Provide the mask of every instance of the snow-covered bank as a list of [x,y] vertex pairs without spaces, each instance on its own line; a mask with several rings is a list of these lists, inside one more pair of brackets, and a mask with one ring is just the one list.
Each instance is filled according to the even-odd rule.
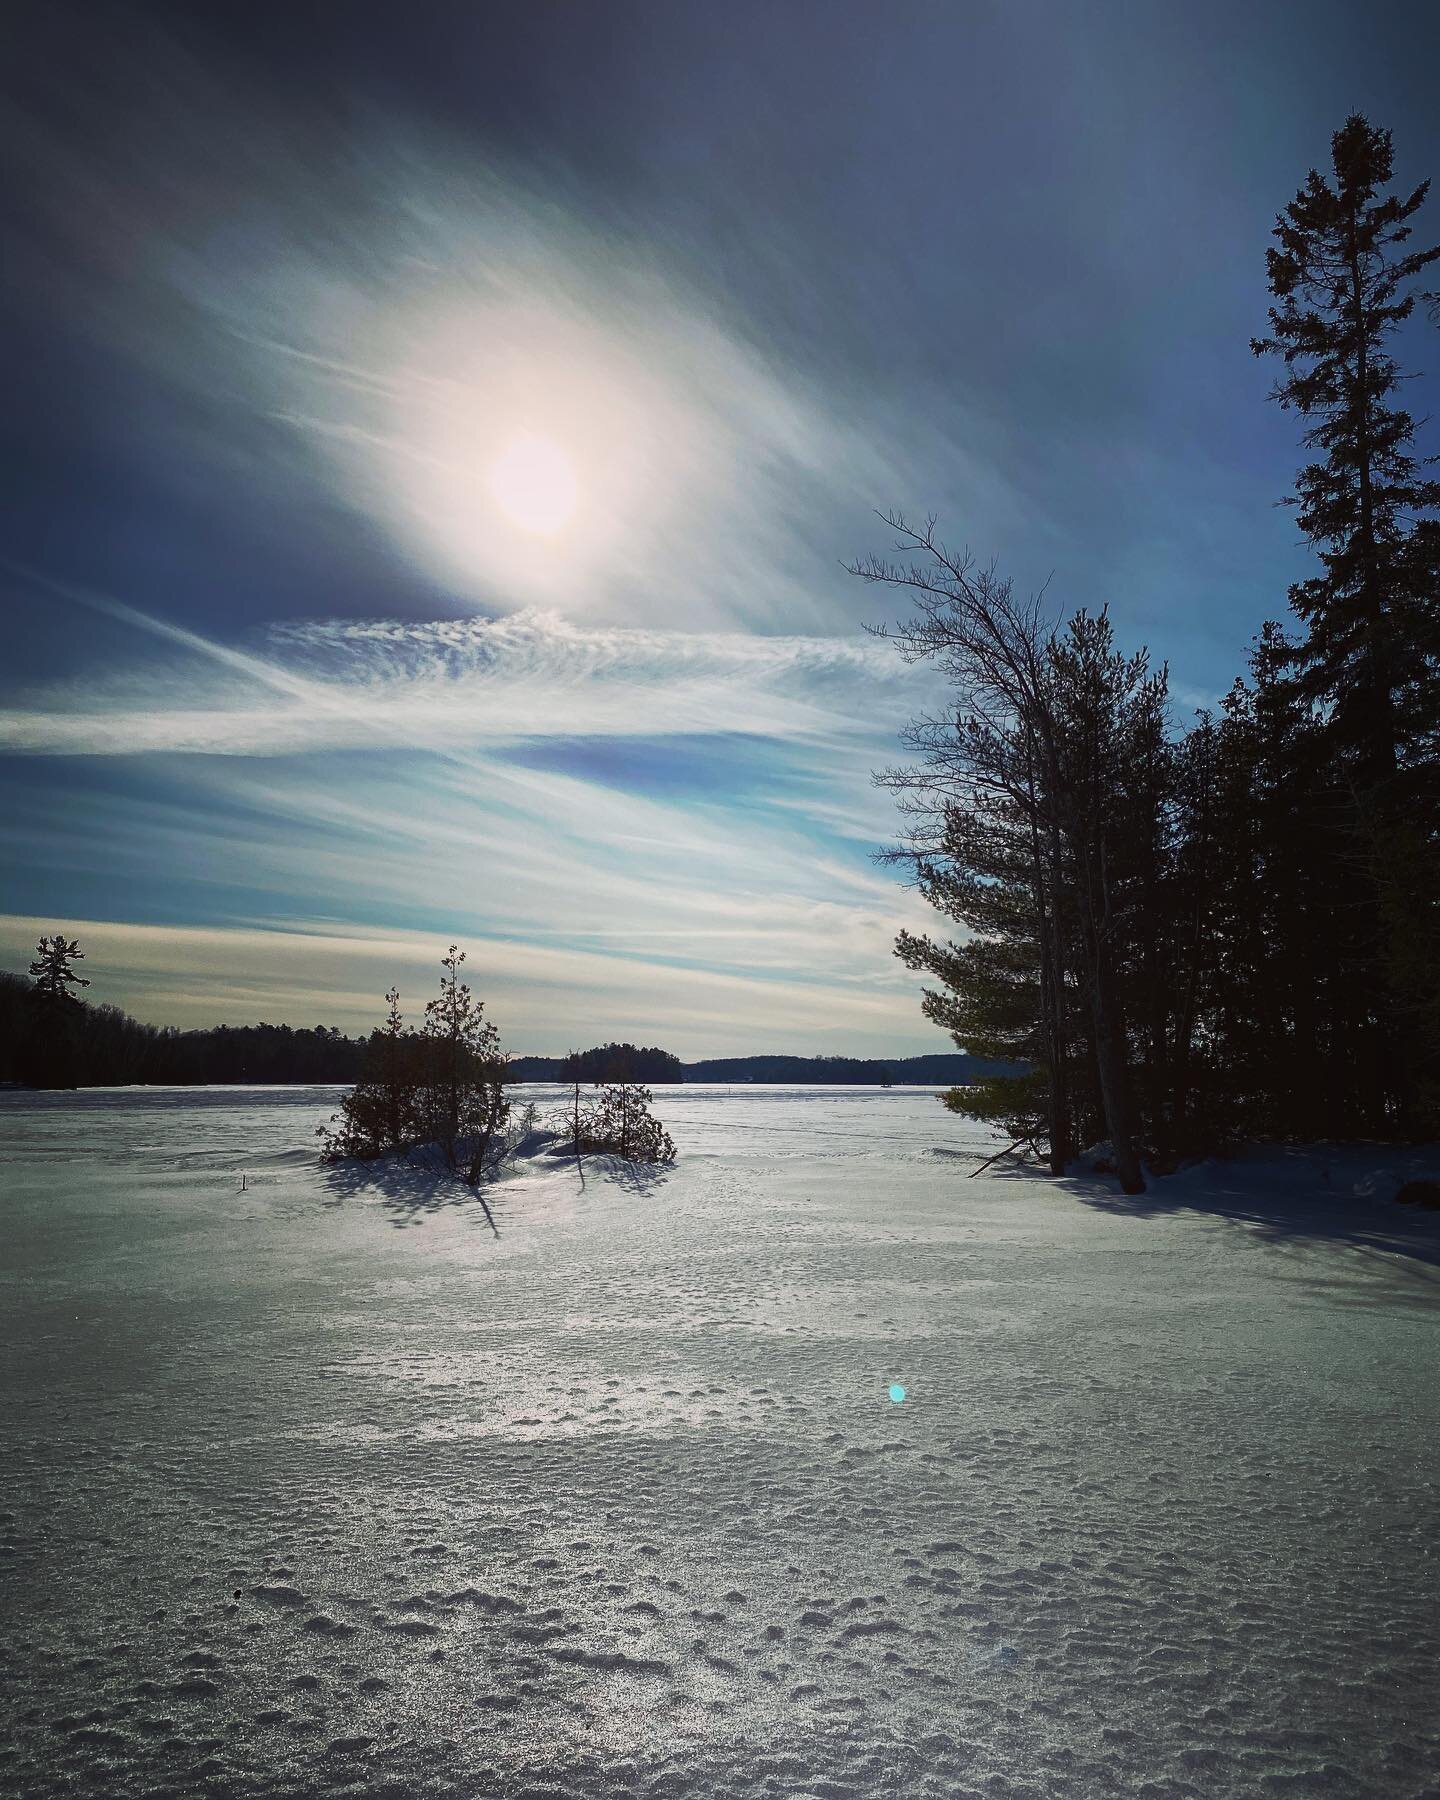
[[1165,1176],[1147,1173],[1147,1192],[1133,1197],[1121,1193],[1116,1182],[1092,1178],[1082,1157],[1058,1184],[1088,1205],[1139,1217],[1190,1210],[1243,1223],[1279,1236],[1325,1237],[1429,1260],[1438,1235],[1436,1223],[1422,1216],[1433,1209],[1433,1197],[1427,1193],[1418,1216],[1395,1198],[1408,1188],[1412,1202],[1417,1187],[1440,1182],[1440,1145],[1398,1146],[1391,1144],[1250,1145],[1235,1154],[1193,1163]]
[[1440,1219],[1355,1193],[1365,1153],[1297,1154],[1186,1171],[1127,1201],[1110,1184],[1002,1171],[964,1180],[991,1142],[917,1091],[685,1088],[656,1095],[682,1161],[638,1187],[539,1163],[492,1193],[498,1240],[468,1197],[416,1173],[320,1169],[311,1132],[334,1108],[333,1090],[163,1091],[0,1097],[3,1395],[3,1791],[20,1794],[779,1795],[1426,1794],[1440,1773],[1432,1688],[1440,1651],[1435,1505],[1440,1474]]

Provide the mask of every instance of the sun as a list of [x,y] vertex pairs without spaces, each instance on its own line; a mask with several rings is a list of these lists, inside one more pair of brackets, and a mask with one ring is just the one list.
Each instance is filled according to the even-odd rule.
[[566,453],[550,438],[526,432],[510,439],[487,469],[487,483],[490,494],[510,522],[527,532],[548,537],[562,530],[574,514],[579,497],[575,469]]

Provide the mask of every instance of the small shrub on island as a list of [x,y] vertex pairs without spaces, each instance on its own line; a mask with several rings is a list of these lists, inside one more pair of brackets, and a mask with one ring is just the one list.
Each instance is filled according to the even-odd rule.
[[319,1128],[322,1161],[372,1160],[434,1146],[447,1169],[473,1188],[511,1154],[528,1154],[559,1139],[570,1154],[610,1154],[633,1163],[673,1163],[675,1144],[649,1110],[654,1097],[648,1087],[618,1079],[599,1084],[593,1097],[582,1097],[582,1057],[572,1056],[567,1064],[574,1091],[551,1131],[538,1131],[536,1107],[526,1106],[515,1130],[505,1131],[512,1110],[504,1091],[510,1068],[495,1027],[458,973],[466,956],[453,944],[444,958],[440,993],[427,1004],[420,1032],[405,1028],[396,987],[388,990],[386,1022],[369,1039],[360,1078],[328,1125]]
[[439,995],[427,1003],[424,1029],[418,1033],[404,1029],[397,988],[386,993],[389,1009],[385,1025],[371,1036],[362,1077],[327,1127],[320,1127],[322,1161],[371,1160],[431,1143],[439,1147],[447,1168],[474,1187],[493,1166],[499,1135],[511,1110],[503,1092],[507,1065],[495,1025],[483,1017],[483,1007],[457,975],[466,955],[453,945],[441,963],[445,971]]
[[573,1153],[610,1154],[635,1163],[664,1164],[674,1162],[676,1153],[672,1139],[650,1110],[654,1096],[649,1088],[637,1083],[602,1083],[595,1098],[582,1105],[577,1082],[573,1097],[556,1119]]

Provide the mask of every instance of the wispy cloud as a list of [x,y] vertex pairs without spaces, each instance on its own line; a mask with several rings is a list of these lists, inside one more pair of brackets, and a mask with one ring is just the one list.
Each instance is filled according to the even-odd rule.
[[668,631],[577,624],[558,615],[527,612],[504,618],[433,623],[303,623],[271,628],[255,651],[243,651],[106,597],[45,580],[45,588],[110,615],[175,648],[181,655],[21,696],[0,711],[0,749],[92,755],[183,752],[271,755],[382,744],[450,751],[557,736],[748,734],[817,744],[874,737],[877,704],[900,712],[902,669],[892,650],[869,640]]
[[[95,962],[119,956],[103,995],[179,1023],[220,1010],[303,1021],[324,991],[330,1017],[358,1026],[376,1005],[358,984],[358,944],[407,944],[405,968],[453,935],[483,947],[528,1048],[555,1048],[594,1031],[654,1037],[664,1026],[688,1051],[858,1043],[895,1050],[933,1042],[916,1019],[914,983],[890,955],[899,924],[921,925],[919,904],[874,868],[868,855],[892,830],[888,802],[868,784],[913,696],[893,651],[869,640],[682,633],[587,625],[531,613],[494,621],[293,623],[264,632],[243,651],[98,595],[67,590],[62,597],[105,613],[161,652],[0,714],[0,743],[66,775],[62,808],[46,784],[16,783],[7,835],[17,857],[65,882],[98,868],[126,918],[179,917],[179,927],[105,925]],[[328,947],[291,986],[290,942],[344,939],[346,961]],[[143,960],[169,938],[174,951],[165,980]],[[226,921],[219,939],[183,925],[185,917]]]
[[[54,904],[89,938],[97,992],[160,1019],[372,1017],[373,994],[456,935],[478,949],[515,1040],[542,1049],[605,1033],[668,1037],[677,1049],[934,1047],[891,941],[918,909],[868,861],[893,824],[868,778],[921,698],[918,676],[857,629],[869,603],[837,559],[865,546],[873,504],[939,502],[936,470],[995,526],[1019,512],[954,381],[939,422],[874,381],[854,378],[803,330],[780,342],[685,231],[665,232],[557,165],[541,167],[359,105],[296,112],[276,92],[244,93],[177,42],[133,23],[79,35],[64,59],[63,94],[21,96],[0,118],[0,137],[31,197],[13,247],[24,306],[63,317],[73,342],[139,404],[82,423],[110,435],[100,455],[145,478],[161,509],[124,528],[129,553],[94,592],[54,568],[0,570],[0,595],[67,620],[61,677],[11,682],[0,701],[0,750],[22,760],[0,836],[8,855],[11,958]],[[562,529],[534,534],[498,505],[486,473],[519,433],[544,435],[574,470],[575,508]],[[222,563],[202,531],[172,554],[168,528],[190,508],[235,530],[243,554]],[[763,246],[804,313],[805,254],[777,224]],[[73,129],[71,87],[94,109],[84,133]],[[104,619],[105,656],[90,650],[83,618]]]

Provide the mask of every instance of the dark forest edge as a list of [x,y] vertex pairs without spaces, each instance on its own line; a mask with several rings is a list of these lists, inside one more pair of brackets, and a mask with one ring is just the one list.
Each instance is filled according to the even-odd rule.
[[863,557],[851,572],[901,594],[911,613],[876,633],[949,679],[950,703],[907,729],[911,764],[879,774],[909,819],[906,838],[892,853],[936,910],[962,929],[956,942],[902,933],[896,953],[929,979],[924,1013],[966,1047],[1032,1068],[946,1097],[952,1107],[1040,1145],[1058,1174],[1084,1146],[1102,1141],[1127,1193],[1186,1159],[1241,1140],[1426,1140],[1440,1132],[1440,519],[1440,483],[1426,477],[1390,343],[1416,306],[1418,277],[1440,252],[1404,248],[1429,185],[1393,194],[1391,136],[1354,114],[1331,140],[1333,177],[1314,172],[1279,216],[1269,257],[1269,334],[1250,347],[1280,365],[1273,398],[1302,417],[1308,463],[1290,500],[1322,571],[1289,590],[1297,632],[1266,624],[1232,690],[1180,732],[1169,718],[1168,670],[1118,646],[1106,612],[1057,611],[1044,593],[1020,600],[1007,579],[892,512],[895,558]]

